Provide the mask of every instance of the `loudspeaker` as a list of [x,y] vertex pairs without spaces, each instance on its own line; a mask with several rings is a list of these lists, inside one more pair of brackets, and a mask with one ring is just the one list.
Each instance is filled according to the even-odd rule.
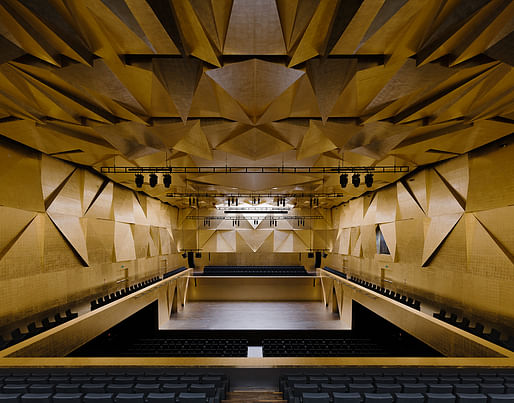
[[188,258],[188,268],[195,268],[194,257],[194,253],[192,252],[187,252]]
[[316,251],[315,254],[315,268],[321,268],[321,253],[320,251]]
[[308,258],[314,258],[314,253],[312,252],[308,252]]

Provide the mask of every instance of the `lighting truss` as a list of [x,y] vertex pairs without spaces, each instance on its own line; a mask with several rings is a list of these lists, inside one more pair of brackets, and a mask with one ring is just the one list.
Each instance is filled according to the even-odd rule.
[[172,167],[168,166],[160,167],[133,167],[111,166],[101,167],[101,172],[106,174],[137,173],[173,173],[178,174],[195,173],[199,174],[218,173],[228,174],[235,173],[284,174],[284,173],[293,174],[320,174],[343,173],[405,173],[409,172],[409,166],[379,166],[373,167],[365,166],[343,167],[287,167],[283,166],[279,167],[231,167],[227,166],[179,167]]
[[167,193],[165,197],[174,198],[187,198],[191,197],[202,198],[273,198],[277,197],[294,198],[311,198],[315,197],[320,198],[324,197],[327,198],[340,198],[344,196],[343,193],[332,192],[332,193],[321,192],[317,193],[281,193],[283,194],[275,193],[213,193],[207,192],[203,193],[199,192],[198,193],[186,192],[174,192],[172,193]]
[[265,207],[235,207],[217,206],[216,209],[218,210],[222,210],[226,213],[230,213],[232,214],[238,212],[244,214],[248,212],[249,213],[287,213],[291,209],[289,208]]
[[277,215],[270,216],[266,216],[262,215],[254,216],[239,215],[233,216],[214,216],[202,215],[194,216],[196,215],[186,216],[186,219],[197,220],[203,220],[207,221],[214,220],[226,220],[230,221],[239,220],[253,220],[257,221],[262,220],[262,221],[269,220],[302,220],[323,219],[323,216],[299,216],[287,215],[275,216]]

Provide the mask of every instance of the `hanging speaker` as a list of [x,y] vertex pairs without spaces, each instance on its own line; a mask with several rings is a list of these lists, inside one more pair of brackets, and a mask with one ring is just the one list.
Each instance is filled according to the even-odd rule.
[[315,254],[315,268],[321,268],[321,253],[320,251],[316,251]]
[[194,257],[194,252],[188,252],[188,268],[195,268]]

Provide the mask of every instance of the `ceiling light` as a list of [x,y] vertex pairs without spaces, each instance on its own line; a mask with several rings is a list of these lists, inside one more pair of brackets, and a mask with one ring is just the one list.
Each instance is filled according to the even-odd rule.
[[157,185],[158,179],[157,175],[153,173],[149,175],[149,183],[152,188],[153,188]]
[[360,174],[356,174],[352,175],[352,183],[354,186],[355,187],[359,187],[360,183]]
[[340,184],[342,188],[345,188],[347,186],[348,182],[348,174],[341,174],[340,177]]
[[135,183],[137,188],[142,188],[144,181],[144,176],[141,174],[136,174],[135,177]]
[[373,174],[369,173],[365,175],[365,183],[368,188],[371,188],[373,184]]
[[165,188],[169,188],[171,186],[172,180],[171,174],[164,174],[163,177],[163,183]]

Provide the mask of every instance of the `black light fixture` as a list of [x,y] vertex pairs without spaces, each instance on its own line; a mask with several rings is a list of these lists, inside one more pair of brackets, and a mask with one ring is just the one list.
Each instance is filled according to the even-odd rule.
[[327,258],[328,254],[325,252],[323,252],[322,256],[324,257],[322,258]]
[[340,177],[340,184],[342,188],[345,188],[347,186],[348,182],[348,174],[341,174]]
[[365,183],[368,188],[371,188],[373,184],[373,174],[371,173],[369,173],[365,175]]
[[360,183],[360,174],[356,174],[358,173],[352,175],[352,183],[355,187],[359,187]]
[[157,185],[158,181],[158,178],[156,174],[153,173],[149,175],[149,183],[152,188],[153,188]]
[[171,186],[172,180],[171,174],[164,174],[163,177],[163,183],[165,188],[169,188]]
[[137,188],[142,188],[144,181],[144,176],[141,174],[136,174],[135,177],[135,183]]
[[188,254],[187,256],[187,252],[184,252],[182,255],[183,258],[187,258]]

